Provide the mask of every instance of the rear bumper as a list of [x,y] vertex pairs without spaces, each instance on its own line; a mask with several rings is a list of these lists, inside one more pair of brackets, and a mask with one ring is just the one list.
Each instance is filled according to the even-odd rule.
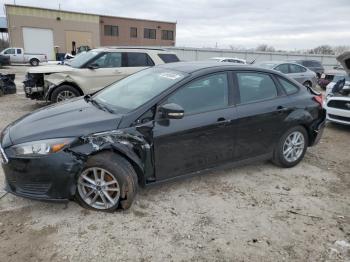
[[310,134],[311,140],[309,144],[309,146],[313,146],[319,143],[319,142],[322,137],[324,130],[326,122],[326,115],[325,110],[323,110],[321,119],[315,122],[312,126],[311,132]]

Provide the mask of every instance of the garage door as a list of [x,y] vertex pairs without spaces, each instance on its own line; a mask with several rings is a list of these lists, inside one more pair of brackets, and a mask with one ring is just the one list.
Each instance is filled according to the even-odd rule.
[[66,50],[69,54],[70,53],[72,52],[72,42],[75,42],[77,48],[81,46],[89,46],[91,49],[92,45],[92,34],[91,32],[73,31],[66,31]]
[[55,57],[54,52],[53,31],[49,29],[34,28],[24,27],[23,30],[23,34],[24,46],[25,52],[30,53],[37,53],[46,54],[49,60],[54,60]]

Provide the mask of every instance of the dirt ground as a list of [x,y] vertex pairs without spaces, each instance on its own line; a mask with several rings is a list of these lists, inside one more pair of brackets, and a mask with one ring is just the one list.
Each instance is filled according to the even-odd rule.
[[[72,201],[66,205],[33,201],[0,192],[0,231],[0,261],[193,261],[350,261],[350,127],[342,126],[328,123],[321,143],[308,150],[304,160],[296,167],[289,169],[278,168],[268,162],[263,162],[198,176],[171,183],[141,189],[132,207],[127,211],[110,214],[85,210]],[[19,73],[17,82],[18,94],[0,97],[0,131],[8,124],[23,115],[43,106],[43,104],[24,98],[21,82],[25,67],[15,67],[7,70]],[[4,186],[4,175],[0,167],[0,191]]]

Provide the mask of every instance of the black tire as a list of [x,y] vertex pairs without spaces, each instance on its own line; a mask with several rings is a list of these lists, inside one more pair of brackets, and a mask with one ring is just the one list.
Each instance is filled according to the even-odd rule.
[[312,88],[312,83],[309,81],[305,81],[303,84],[305,87]]
[[[277,165],[283,167],[288,168],[296,166],[303,158],[307,149],[309,141],[307,132],[304,127],[300,126],[296,126],[296,127],[291,128],[287,131],[284,134],[280,139],[274,151],[272,162]],[[294,132],[299,132],[303,135],[304,141],[304,147],[302,152],[300,156],[294,161],[287,161],[283,153],[285,143],[286,139]]]
[[121,156],[115,153],[111,152],[103,152],[89,158],[81,174],[78,175],[77,180],[78,184],[79,177],[86,169],[93,168],[101,168],[108,171],[118,182],[120,189],[120,195],[119,200],[114,206],[104,209],[98,209],[91,206],[83,200],[80,194],[77,186],[75,197],[76,200],[81,206],[86,208],[100,211],[111,212],[115,211],[118,208],[123,209],[127,209],[131,206],[138,189],[138,178],[136,173],[133,167],[128,160]]
[[51,102],[56,103],[64,101],[60,99],[60,94],[64,92],[68,92],[72,94],[73,96],[69,99],[74,98],[80,96],[80,92],[75,87],[68,85],[62,85],[54,89],[51,95]]
[[33,57],[30,61],[31,66],[38,66],[40,62],[38,59],[34,58]]

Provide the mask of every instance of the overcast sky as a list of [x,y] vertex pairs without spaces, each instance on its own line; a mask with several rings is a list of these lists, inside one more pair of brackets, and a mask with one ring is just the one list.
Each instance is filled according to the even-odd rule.
[[[215,47],[217,42],[218,48],[227,48],[231,45],[247,48],[253,48],[260,44],[272,45],[277,49],[286,49],[290,50],[311,48],[322,44],[337,45],[350,45],[350,0],[222,0],[103,0],[16,0],[16,4],[52,8],[58,8],[58,4],[61,3],[61,9],[66,10],[129,17],[173,21],[177,21],[177,46],[208,47]],[[0,0],[1,4],[15,2],[8,0]],[[0,15],[5,15],[2,8]]]

